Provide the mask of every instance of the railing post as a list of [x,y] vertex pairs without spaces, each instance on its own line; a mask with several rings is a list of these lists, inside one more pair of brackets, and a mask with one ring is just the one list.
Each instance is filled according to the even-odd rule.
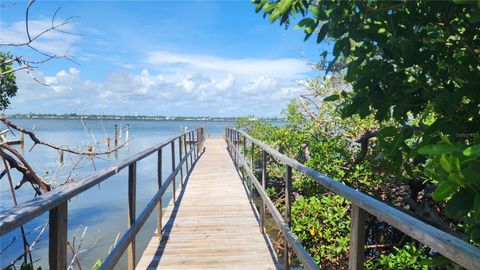
[[[251,165],[252,173],[255,177],[255,173],[254,156],[254,144],[252,140],[251,145]],[[253,200],[253,179],[249,178],[249,187],[250,199]]]
[[182,144],[183,138],[181,135],[179,138],[179,156],[180,174],[180,178],[182,189],[183,187],[184,181],[183,168],[183,164],[181,164],[181,162],[183,158],[183,151]]
[[[291,206],[292,184],[292,169],[289,165],[285,165],[286,169],[285,176],[285,221],[290,229],[291,226]],[[289,270],[290,268],[289,248],[287,240],[287,238],[285,235],[284,254],[284,268],[285,270]]]
[[[175,154],[174,139],[171,143],[171,147],[172,169],[172,174],[175,170]],[[175,206],[176,200],[176,173],[173,177],[173,202]]]
[[237,157],[237,151],[236,151],[237,149],[238,137],[237,137],[238,135],[236,130],[234,130],[233,133],[233,142],[234,158],[234,162],[236,170],[238,167],[237,164],[238,166]]
[[201,150],[201,128],[197,128],[197,159],[198,157],[198,156]]
[[[183,142],[185,156],[188,152],[187,147],[187,143],[186,134],[184,134],[183,137]],[[186,177],[188,176],[189,172],[189,167],[188,158],[187,156],[185,160],[186,168]]]
[[[189,148],[189,152],[192,148],[192,142],[193,144],[192,136],[192,132],[190,131],[188,132]],[[193,164],[193,156],[195,155],[190,155],[190,163]]]
[[[161,196],[158,204],[157,211],[157,232],[161,241],[162,238],[162,219],[163,215],[162,202],[162,196]],[[159,191],[161,189],[162,185],[162,151],[163,147],[158,150],[157,169],[157,179]]]
[[[267,155],[265,150],[262,150],[262,190],[265,191],[266,183],[266,173],[267,173],[266,169],[267,169],[266,165],[267,159]],[[262,197],[262,205],[260,211],[260,219],[261,233],[264,234],[265,234],[265,225],[264,227],[265,221],[265,214],[266,204]]]
[[68,213],[68,203],[67,201],[50,210],[49,215],[49,263],[50,269],[66,269],[67,265],[67,235]]
[[351,225],[350,240],[349,263],[349,270],[363,270],[364,268],[365,242],[365,227],[366,211],[356,205],[352,204],[351,207]]
[[246,147],[246,138],[244,135],[243,140],[243,154],[245,162],[247,160]]
[[[128,226],[129,228],[135,223],[136,215],[136,162],[129,164],[128,179],[128,205],[129,203],[128,212]],[[135,237],[132,241],[128,247],[128,270],[135,270]]]

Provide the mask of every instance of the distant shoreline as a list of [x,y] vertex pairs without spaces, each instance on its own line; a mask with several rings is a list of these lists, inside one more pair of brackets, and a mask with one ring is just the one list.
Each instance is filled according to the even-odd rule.
[[203,117],[177,116],[173,117],[169,116],[143,116],[121,115],[90,115],[68,114],[12,114],[10,115],[6,115],[7,118],[16,119],[22,118],[25,119],[79,119],[102,120],[142,120],[165,121],[234,121],[240,119],[248,118],[251,120],[259,120],[271,122],[284,121],[286,119],[274,117],[276,118],[248,117]]

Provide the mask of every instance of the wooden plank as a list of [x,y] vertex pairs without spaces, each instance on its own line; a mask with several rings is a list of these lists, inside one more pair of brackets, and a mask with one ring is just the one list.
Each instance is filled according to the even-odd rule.
[[349,263],[349,270],[364,270],[365,241],[365,225],[366,213],[364,210],[353,204],[352,203],[351,210],[351,225],[350,240]]
[[153,236],[137,265],[137,269],[276,269],[275,265],[265,240],[258,229],[258,222],[254,215],[247,195],[240,179],[225,148],[225,141],[218,139],[207,139],[205,143],[206,151],[196,166],[185,185],[185,191],[178,199],[179,204],[174,208],[172,204],[167,208],[163,218],[164,227],[162,240],[157,233]]
[[50,269],[66,269],[67,265],[67,235],[68,213],[68,202],[65,202],[50,210],[49,217],[49,263]]
[[132,242],[136,235],[140,230],[155,207],[157,207],[160,199],[162,195],[166,192],[172,182],[174,178],[178,173],[180,169],[180,165],[183,164],[188,157],[194,153],[192,148],[188,153],[188,155],[184,157],[175,170],[170,174],[162,185],[160,189],[154,196],[147,205],[138,217],[135,222],[124,234],[106,258],[100,268],[102,270],[110,269],[114,269],[115,265],[120,259],[122,255],[127,248],[130,242]]

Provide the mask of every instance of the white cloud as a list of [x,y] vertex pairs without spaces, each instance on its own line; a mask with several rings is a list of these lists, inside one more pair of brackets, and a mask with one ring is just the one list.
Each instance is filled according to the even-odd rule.
[[215,83],[215,87],[219,90],[225,90],[233,86],[235,82],[235,76],[233,74],[229,73],[226,79],[216,84]]
[[214,71],[225,73],[231,73],[240,76],[245,76],[249,77],[258,76],[264,76],[288,79],[296,79],[300,77],[305,73],[312,69],[304,61],[292,58],[268,59],[256,59],[252,58],[238,59],[233,59],[204,55],[199,55],[179,54],[162,51],[157,51],[149,54],[145,62],[158,67],[175,66],[179,69],[184,69],[203,72]]
[[277,80],[272,78],[268,78],[263,76],[259,76],[261,77],[254,78],[249,81],[241,90],[242,92],[247,93],[254,93],[260,91],[269,91],[273,88],[277,86]]
[[[12,101],[12,105],[17,108],[10,112],[58,112],[133,114],[166,115],[191,115],[234,116],[245,115],[278,116],[280,112],[292,98],[298,95],[304,90],[293,82],[293,78],[305,78],[306,69],[294,70],[295,66],[304,68],[300,60],[290,59],[269,60],[257,59],[250,63],[244,59],[226,59],[210,56],[195,57],[195,61],[172,54],[163,54],[171,57],[162,64],[150,64],[148,68],[132,72],[136,69],[112,73],[99,83],[82,78],[82,72],[76,68],[60,71],[48,77],[38,73],[38,78],[48,83],[50,87],[45,87],[33,82],[26,74],[18,73],[19,94]],[[179,62],[187,63],[182,70],[178,68],[177,58],[186,59]],[[285,62],[291,62],[289,67],[274,67]],[[211,62],[204,64],[203,60]]]

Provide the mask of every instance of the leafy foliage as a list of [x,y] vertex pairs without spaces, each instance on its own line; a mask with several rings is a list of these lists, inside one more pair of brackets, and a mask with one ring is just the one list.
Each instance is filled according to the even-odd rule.
[[[447,222],[443,229],[454,227],[464,235],[466,239],[478,244],[480,240],[480,119],[479,114],[480,94],[479,90],[480,64],[480,1],[317,1],[295,0],[255,0],[257,13],[261,11],[273,22],[279,21],[281,25],[289,26],[297,14],[303,18],[294,27],[305,31],[305,40],[315,36],[318,43],[328,39],[334,42],[333,51],[322,53],[323,60],[329,62],[326,69],[327,74],[339,59],[345,59],[345,79],[351,86],[351,91],[344,91],[328,96],[325,101],[336,102],[342,98],[341,109],[343,118],[359,117],[367,119],[374,118],[378,126],[375,143],[377,159],[390,166],[394,174],[385,176],[399,183],[408,183],[412,191],[410,195],[416,201],[432,198],[439,202],[446,202],[444,212],[450,219],[438,216],[437,222]],[[435,185],[434,193],[430,194],[428,187],[430,183]],[[444,208],[440,203],[438,209]]]
[[0,110],[5,110],[11,102],[8,100],[16,94],[18,88],[16,84],[16,78],[14,72],[11,72],[13,68],[12,62],[8,62],[7,60],[12,58],[11,54],[0,52]]
[[430,268],[422,263],[426,258],[423,250],[419,249],[415,246],[410,244],[408,244],[400,248],[395,248],[394,252],[390,254],[386,255],[383,254],[379,256],[378,260],[374,261],[370,261],[365,264],[365,269],[368,270],[382,269],[395,270],[426,270]]
[[349,243],[350,219],[346,214],[349,210],[349,203],[343,198],[337,195],[326,195],[319,198],[317,197],[301,198],[295,201],[292,205],[292,227],[295,234],[315,261],[326,269],[333,268],[337,269],[348,266],[348,255]]
[[[288,123],[284,126],[275,126],[267,122],[252,121],[246,118],[237,123],[238,128],[245,130],[252,136],[267,143],[288,156],[296,159],[312,168],[382,200],[392,202],[405,209],[407,205],[402,201],[399,193],[409,191],[408,186],[399,182],[392,186],[388,175],[393,175],[394,171],[388,164],[376,158],[376,149],[371,151],[362,161],[355,161],[360,150],[354,138],[367,129],[377,127],[368,119],[352,118],[345,120],[339,118],[339,112],[334,105],[343,102],[343,97],[333,102],[324,102],[319,105],[323,111],[314,119],[309,116],[297,100],[293,100],[284,112]],[[333,194],[310,179],[303,176],[294,171],[293,191],[295,196],[292,206],[292,230],[305,247],[315,261],[327,269],[348,269],[350,204],[339,196]],[[367,222],[368,239],[366,244],[383,246],[383,249],[369,249],[366,255],[372,267],[385,267],[379,261],[381,257],[399,255],[402,260],[411,249],[403,249],[405,244],[409,245],[414,242],[402,240],[406,239],[402,233],[397,231],[391,226],[376,219],[372,219]],[[272,161],[267,165],[267,193],[279,208],[283,207],[284,167]],[[411,255],[412,264],[426,257],[424,247],[419,247]],[[334,92],[338,89],[330,85],[328,91],[323,91],[324,95]],[[257,168],[262,160],[256,159]],[[260,157],[260,151],[254,155]]]

